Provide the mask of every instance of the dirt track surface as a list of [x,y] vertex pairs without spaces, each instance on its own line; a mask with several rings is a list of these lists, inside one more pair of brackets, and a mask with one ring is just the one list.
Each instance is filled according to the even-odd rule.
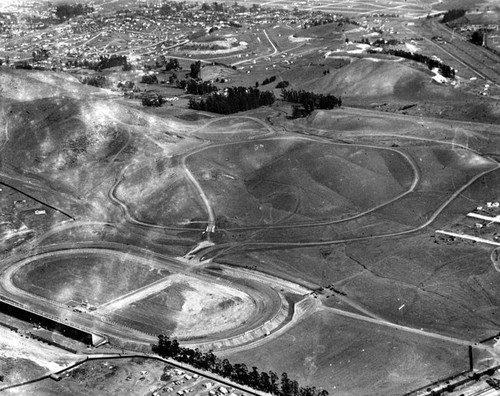
[[[212,275],[198,273],[180,263],[161,261],[134,255],[129,250],[125,253],[116,250],[89,248],[72,249],[48,252],[12,263],[9,267],[3,267],[1,285],[3,290],[2,294],[48,314],[89,329],[123,339],[138,340],[145,342],[156,340],[156,335],[149,335],[147,329],[122,327],[118,322],[110,322],[108,317],[115,312],[126,310],[129,305],[155,295],[173,284],[185,285],[185,290],[180,292],[179,296],[184,301],[172,318],[178,324],[175,332],[180,339],[187,338],[207,337],[212,340],[223,339],[229,335],[236,335],[260,326],[270,319],[281,303],[277,293],[271,286],[276,284],[271,279],[266,282],[270,286],[259,287],[257,282],[241,284],[237,282],[237,271],[224,275],[224,279],[220,280]],[[95,255],[119,259],[124,257],[148,268],[154,266],[176,270],[175,274],[141,287],[110,301],[106,301],[101,305],[97,303],[98,309],[91,312],[77,312],[64,304],[32,294],[37,292],[22,290],[13,283],[12,279],[20,269],[39,260],[50,261],[51,258],[67,258],[70,266],[72,255]],[[78,291],[78,283],[71,286]]]

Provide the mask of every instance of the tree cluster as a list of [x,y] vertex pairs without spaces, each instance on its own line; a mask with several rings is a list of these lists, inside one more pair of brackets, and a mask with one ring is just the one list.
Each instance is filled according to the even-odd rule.
[[156,107],[161,107],[166,101],[163,97],[162,95],[156,95],[152,96],[147,96],[142,98],[142,104],[143,106]]
[[106,78],[103,76],[97,75],[99,76],[94,76],[84,77],[82,81],[83,84],[94,86],[99,88],[103,88],[105,86],[106,82]]
[[275,81],[276,80],[276,76],[271,76],[273,77],[267,78],[262,82],[262,85],[266,85],[271,83]]
[[104,69],[118,66],[122,66],[124,67],[128,64],[127,61],[127,57],[123,55],[117,55],[105,56],[101,55],[100,58],[99,62],[95,63],[88,63],[89,67],[95,70],[100,70]]
[[176,59],[172,59],[172,58],[167,61],[169,62],[165,61],[165,71],[177,70],[180,66],[178,60]]
[[348,17],[341,17],[325,16],[327,17],[317,18],[319,19],[310,20],[302,25],[303,26],[301,27],[305,29],[310,27],[333,23],[335,22],[337,23],[337,27],[342,26],[345,24],[350,24],[358,26],[360,26],[360,24],[355,20]]
[[160,15],[169,16],[174,16],[177,12],[181,12],[184,8],[184,4],[179,2],[174,2],[170,3],[166,3],[161,6],[160,11]]
[[441,73],[444,77],[451,78],[455,78],[455,70],[451,67],[437,60],[427,56],[421,54],[408,52],[406,51],[394,49],[389,49],[384,52],[392,55],[416,61],[427,65],[429,69],[438,68]]
[[203,3],[201,7],[201,11],[205,12],[209,11],[220,12],[224,12],[224,4],[222,3],[213,2],[211,7],[208,3]]
[[181,347],[175,338],[171,340],[168,336],[159,335],[158,338],[158,345],[152,345],[152,351],[165,358],[171,358],[181,362],[189,364],[196,368],[208,371],[229,379],[236,382],[264,392],[268,392],[278,396],[328,396],[327,390],[319,390],[314,387],[301,387],[297,381],[290,379],[286,373],[281,374],[281,381],[276,373],[272,371],[266,372],[259,372],[258,368],[253,366],[250,372],[246,365],[242,363],[231,364],[227,359],[221,360],[211,351],[204,353],[196,349]]
[[321,18],[315,19],[303,24],[301,28],[306,29],[310,27],[333,23],[337,20],[331,17],[323,17],[325,18]]
[[267,91],[262,92],[255,88],[235,87],[228,88],[223,92],[215,92],[209,96],[206,100],[199,100],[191,99],[189,102],[189,107],[194,110],[207,111],[222,114],[231,114],[236,112],[249,110],[257,108],[261,106],[271,105],[275,100],[274,93]]
[[279,82],[276,86],[277,89],[281,89],[286,88],[289,86],[289,81],[283,81]]
[[361,41],[362,43],[369,44],[373,46],[379,47],[401,45],[401,44],[405,44],[405,42],[395,39],[391,39],[387,40],[380,38],[379,38],[372,43],[370,44],[370,42],[367,38],[363,41]]
[[482,46],[484,42],[484,35],[482,31],[478,30],[477,30],[472,33],[470,41],[474,44],[477,45]]
[[203,95],[218,91],[218,88],[211,83],[207,81],[200,82],[192,79],[184,83],[178,82],[181,87],[186,89],[187,93],[198,95]]
[[67,4],[62,4],[57,6],[56,11],[56,16],[60,21],[67,19],[77,16],[86,14],[94,11],[93,7],[83,4],[79,3],[75,5]]
[[26,61],[22,62],[15,65],[15,69],[33,70],[33,66],[31,64]]
[[148,84],[158,84],[158,79],[156,75],[152,74],[153,75],[148,74],[144,74],[141,79],[141,83]]
[[37,62],[48,59],[50,56],[50,51],[46,49],[40,48],[36,48],[32,53],[32,55],[33,61]]
[[441,23],[445,23],[450,22],[461,17],[465,16],[466,12],[464,9],[453,9],[448,11],[444,14],[444,15],[441,21]]
[[303,106],[306,113],[311,113],[315,109],[332,109],[337,106],[337,107],[341,107],[342,103],[342,99],[330,94],[329,95],[319,94],[302,90],[299,91],[291,89],[290,90],[282,89],[282,99],[289,102],[301,104]]

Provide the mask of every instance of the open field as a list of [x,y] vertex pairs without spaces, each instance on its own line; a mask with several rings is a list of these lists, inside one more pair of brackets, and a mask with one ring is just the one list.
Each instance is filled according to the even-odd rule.
[[[354,319],[342,317],[325,309],[316,312],[302,321],[287,333],[272,339],[257,349],[225,354],[230,360],[243,361],[248,365],[256,365],[260,370],[272,369],[279,373],[287,372],[290,378],[294,378],[303,383],[311,383],[325,388],[338,395],[393,395],[402,394],[406,391],[466,369],[468,364],[466,348],[424,337],[418,337],[376,325],[362,325]],[[264,355],[262,349],[267,351]]]

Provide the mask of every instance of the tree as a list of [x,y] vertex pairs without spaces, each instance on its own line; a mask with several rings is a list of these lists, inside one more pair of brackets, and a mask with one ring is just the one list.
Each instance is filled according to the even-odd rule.
[[482,46],[484,42],[484,37],[483,33],[479,30],[475,30],[477,31],[474,31],[471,37],[471,42],[476,45]]
[[189,76],[194,79],[198,79],[200,77],[201,65],[201,61],[197,61],[197,62],[191,64],[190,67],[190,72]]
[[233,366],[233,378],[238,382],[242,384],[248,384],[248,371],[247,366],[243,363],[238,363]]
[[276,86],[277,89],[281,89],[286,88],[289,86],[289,81],[283,81],[279,82]]
[[36,49],[32,52],[32,57],[34,61],[40,61],[45,60],[49,58],[50,54],[49,50],[40,48]]
[[270,392],[273,394],[279,394],[279,379],[278,375],[274,372],[273,371],[269,371],[270,383]]
[[165,71],[176,70],[179,68],[179,63],[177,59],[173,58],[174,59],[170,58],[168,62],[165,62]]
[[292,116],[291,116],[293,119],[300,118],[303,116],[303,112],[298,105],[293,105],[292,108]]
[[233,373],[233,367],[230,363],[228,359],[224,359],[222,362],[222,373],[221,373],[224,377],[228,378],[232,377]]
[[252,367],[252,371],[248,374],[248,383],[252,388],[257,389],[260,387],[260,375],[258,370],[256,366]]
[[271,382],[269,374],[267,372],[263,372],[260,374],[259,383],[259,389],[260,389],[265,392],[271,392]]
[[281,378],[281,394],[284,396],[291,396],[293,395],[292,390],[292,385],[290,380],[286,372],[283,372]]

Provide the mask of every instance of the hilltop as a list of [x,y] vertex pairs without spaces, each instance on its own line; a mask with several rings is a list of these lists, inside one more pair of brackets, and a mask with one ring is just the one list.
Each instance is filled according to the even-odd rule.
[[0,75],[0,97],[18,100],[27,101],[44,98],[59,97],[82,98],[91,96],[96,97],[116,96],[117,94],[110,91],[99,89],[88,85],[84,85],[75,77],[67,73],[30,70],[31,71],[6,68],[2,68]]

